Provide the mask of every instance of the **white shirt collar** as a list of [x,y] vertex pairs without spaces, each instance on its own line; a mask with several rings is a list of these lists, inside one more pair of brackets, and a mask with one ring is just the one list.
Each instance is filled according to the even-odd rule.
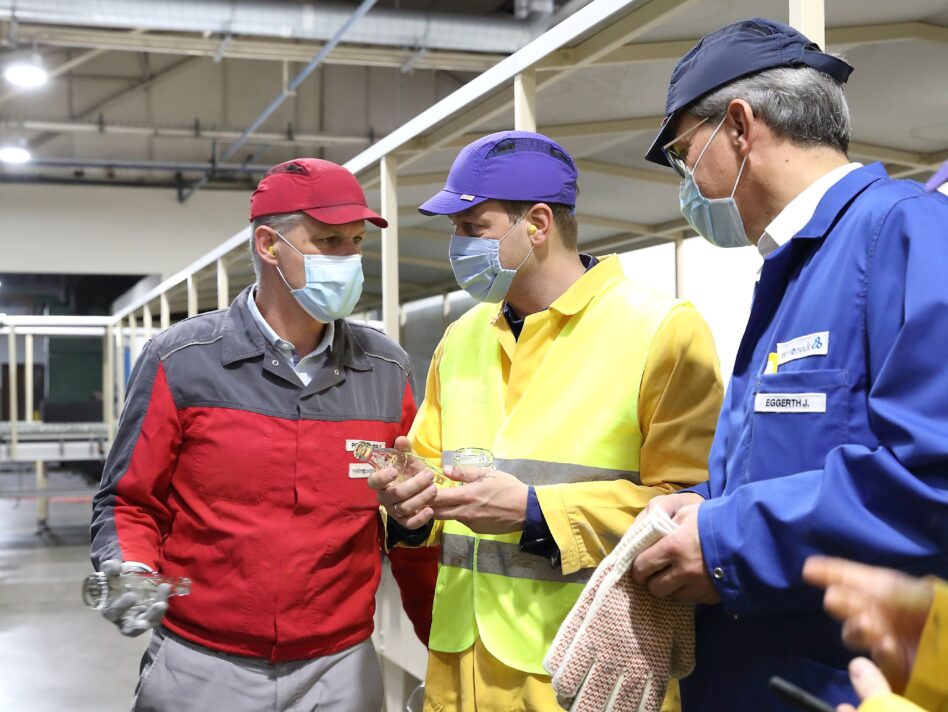
[[[295,348],[292,343],[280,337],[266,320],[255,303],[256,285],[248,293],[248,307],[254,320],[269,343],[282,352],[293,354],[296,361],[301,361],[304,359],[296,359]],[[322,337],[314,350],[302,358],[314,356],[331,349],[334,336],[334,322],[330,322],[325,325]]]
[[819,204],[829,189],[850,172],[862,167],[862,163],[852,162],[832,170],[814,182],[788,203],[766,228],[758,243],[757,247],[762,257],[767,257],[792,239],[812,218]]

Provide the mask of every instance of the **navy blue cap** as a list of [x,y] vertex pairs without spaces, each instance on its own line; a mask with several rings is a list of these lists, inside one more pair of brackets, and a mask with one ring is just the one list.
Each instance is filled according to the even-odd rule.
[[510,201],[527,201],[562,204],[575,208],[577,191],[577,169],[572,159],[562,146],[542,134],[524,131],[503,131],[482,137],[463,148],[452,165],[444,188],[417,209],[424,215],[449,215],[461,212],[490,199]]
[[792,27],[770,19],[754,18],[732,24],[703,36],[694,47],[678,61],[672,73],[661,130],[645,156],[651,162],[668,166],[662,147],[673,139],[674,119],[677,113],[705,95],[740,78],[776,67],[811,67],[827,74],[842,83],[846,82],[853,69],[848,63],[820,50],[818,46]]

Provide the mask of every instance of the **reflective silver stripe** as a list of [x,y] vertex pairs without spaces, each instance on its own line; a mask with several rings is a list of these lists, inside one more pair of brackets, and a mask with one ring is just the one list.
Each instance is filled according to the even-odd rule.
[[640,485],[639,471],[626,471],[575,464],[557,463],[523,459],[497,459],[494,464],[498,469],[516,476],[526,484],[536,486],[556,484],[601,481],[627,480]]
[[480,539],[477,549],[477,572],[496,574],[508,577],[560,583],[586,583],[595,569],[584,569],[566,576],[562,575],[559,568],[552,568],[548,558],[520,551],[518,544],[493,540]]
[[[521,552],[517,544],[492,540],[480,539],[477,548],[477,571],[483,573],[496,574],[508,577],[560,583],[585,583],[591,576],[593,569],[585,569],[566,576],[562,575],[559,568],[553,568],[545,557]],[[447,533],[443,535],[440,561],[442,565],[472,570],[474,561],[475,539],[472,537]]]
[[473,537],[444,533],[442,537],[440,560],[441,565],[467,569],[473,569],[474,545],[475,541]]
[[[539,486],[557,484],[602,481],[612,481],[624,479],[636,484],[641,484],[639,471],[627,471],[573,464],[567,464],[525,459],[509,459],[497,458],[495,462],[495,468],[514,475],[523,483],[533,486]],[[447,465],[453,462],[454,451],[444,451],[442,455],[442,464]]]

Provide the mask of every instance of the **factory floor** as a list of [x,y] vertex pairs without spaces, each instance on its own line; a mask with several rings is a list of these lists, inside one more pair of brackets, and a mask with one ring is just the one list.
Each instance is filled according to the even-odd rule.
[[[70,496],[49,501],[49,531],[37,533],[37,500],[0,497],[0,709],[4,712],[108,712],[128,709],[138,675],[138,664],[148,636],[132,639],[123,637],[97,613],[85,607],[81,599],[81,582],[92,569],[87,555],[91,498]],[[1,472],[0,490],[7,492],[16,487],[33,487],[31,475]],[[51,473],[50,488],[75,490],[87,486],[78,476]]]
[[[91,496],[76,496],[77,490],[92,489],[77,475],[52,472],[49,476],[49,489],[69,492],[71,496],[55,497],[49,500],[48,530],[37,532],[38,500],[29,496],[18,499],[9,496],[12,491],[36,490],[32,471],[17,473],[0,471],[0,561],[0,712],[116,712],[128,710],[138,677],[140,659],[149,635],[131,639],[123,636],[99,614],[83,605],[80,584],[92,570],[88,553]],[[416,640],[400,607],[400,601],[391,574],[383,576],[377,624],[384,628],[388,652],[380,654],[386,691],[386,711],[401,712],[419,681],[403,669],[406,658],[414,661],[410,667],[419,678],[425,667],[425,650]],[[420,696],[414,695],[412,709],[420,709]]]

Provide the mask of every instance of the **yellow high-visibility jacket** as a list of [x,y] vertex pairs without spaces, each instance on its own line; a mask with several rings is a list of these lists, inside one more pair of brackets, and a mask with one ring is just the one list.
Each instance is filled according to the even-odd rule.
[[527,316],[519,339],[515,339],[498,305],[477,305],[448,329],[437,349],[428,375],[426,396],[409,436],[416,453],[450,462],[451,452],[462,446],[483,447],[493,450],[499,468],[536,487],[538,502],[561,554],[560,567],[554,570],[546,558],[518,551],[520,532],[512,535],[476,535],[458,522],[437,523],[427,544],[442,543],[442,561],[435,598],[430,648],[455,653],[470,647],[478,635],[496,659],[515,669],[544,675],[541,662],[558,628],[593,569],[614,546],[649,499],[707,478],[707,457],[723,393],[711,334],[694,308],[627,279],[614,255],[589,270],[546,310]]

